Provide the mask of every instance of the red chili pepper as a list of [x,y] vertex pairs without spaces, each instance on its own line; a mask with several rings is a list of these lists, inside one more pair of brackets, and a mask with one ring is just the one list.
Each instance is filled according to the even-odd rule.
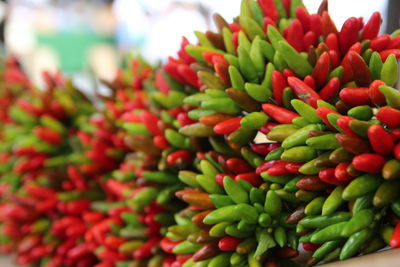
[[362,154],[357,156],[353,158],[352,163],[354,167],[358,170],[370,173],[380,173],[382,169],[382,168],[386,161],[385,158],[380,155],[376,154],[366,153],[367,154]]
[[321,35],[322,35],[323,31],[322,19],[321,18],[318,14],[314,14],[310,15],[310,30],[316,34],[317,38]]
[[272,74],[272,86],[274,98],[276,102],[279,106],[282,106],[283,104],[283,91],[287,86],[287,84],[283,74],[278,71],[273,71]]
[[236,174],[245,173],[252,171],[253,168],[245,161],[239,158],[229,158],[226,162],[226,164],[229,170],[234,173]]
[[270,130],[274,127],[278,125],[277,123],[267,122],[265,125],[260,128],[259,127],[259,131],[265,134],[268,134]]
[[324,51],[318,59],[316,64],[312,73],[313,78],[314,77],[316,84],[318,88],[322,87],[325,83],[330,71],[330,57],[328,53]]
[[396,159],[400,160],[400,143],[398,143],[395,147],[393,153]]
[[327,169],[320,170],[318,175],[319,179],[326,183],[335,185],[339,185],[343,184],[343,181],[340,181],[336,178],[335,173],[335,168],[325,168]]
[[392,235],[390,242],[390,246],[393,248],[397,248],[400,247],[400,223],[398,223],[395,228]]
[[178,71],[179,61],[169,56],[168,61],[163,67],[164,71],[168,73],[171,77],[180,83],[184,84],[187,82],[181,76]]
[[279,14],[276,8],[275,4],[273,0],[257,0],[258,3],[262,10],[265,17],[269,17],[270,18],[274,21],[276,22],[278,20],[279,16]]
[[283,161],[278,161],[267,170],[268,175],[275,176],[287,175],[291,174],[285,167],[287,162]]
[[336,134],[335,136],[340,145],[345,149],[350,152],[356,155],[359,155],[365,153],[370,153],[372,149],[371,148],[368,142],[362,139],[361,138],[348,136],[344,134]]
[[187,64],[182,63],[178,65],[177,70],[178,72],[185,81],[185,84],[188,84],[196,88],[199,87],[199,80],[197,76],[197,73],[190,68]]
[[390,133],[394,141],[396,142],[400,140],[400,129],[393,129]]
[[333,33],[331,33],[327,35],[325,42],[329,49],[329,50],[333,50],[337,52],[338,55],[340,55],[339,43],[337,35]]
[[299,174],[299,168],[305,163],[297,162],[287,162],[285,166],[286,170],[292,174]]
[[349,49],[352,45],[358,41],[359,24],[359,20],[355,17],[351,17],[345,21],[339,33],[339,39],[340,49],[342,54],[346,54]]
[[322,100],[326,101],[330,101],[332,98],[336,96],[340,88],[340,81],[337,77],[333,77],[322,89],[319,93],[320,96]]
[[335,176],[339,181],[348,182],[354,179],[354,177],[348,174],[347,169],[347,167],[351,164],[348,162],[342,162],[338,164],[335,169]]
[[140,115],[141,122],[144,123],[146,127],[154,136],[161,135],[162,135],[162,132],[157,125],[159,120],[157,116],[156,116],[152,113],[148,111],[143,111]]
[[341,116],[341,117],[337,119],[337,123],[340,128],[341,128],[346,135],[355,137],[359,137],[350,127],[349,125],[350,121],[354,120],[354,118],[347,116]]
[[292,76],[295,76],[295,73],[290,69],[287,68],[283,70],[283,74],[285,81],[288,77]]
[[234,179],[237,183],[239,180],[243,180],[246,181],[252,185],[256,187],[257,187],[262,184],[262,180],[257,174],[253,172],[248,172],[250,173],[244,173],[236,175]]
[[334,50],[329,50],[328,52],[330,57],[331,63],[332,68],[335,68],[339,66],[340,64],[340,59],[338,53]]
[[303,247],[304,250],[309,251],[314,251],[318,249],[322,244],[306,243],[302,243]]
[[380,25],[382,21],[381,16],[379,12],[374,12],[368,21],[365,25],[363,30],[362,33],[361,39],[364,40],[368,39],[370,40],[374,38],[378,35],[380,27]]
[[218,246],[221,251],[234,251],[238,245],[242,240],[242,239],[236,237],[228,236],[224,236],[226,237],[221,238],[218,243]]
[[297,117],[299,117],[299,115],[291,111],[276,105],[270,104],[263,104],[262,107],[265,112],[276,121],[282,124],[291,124],[293,119]]
[[392,39],[391,38],[390,46],[389,44],[388,49],[399,49],[400,47],[400,36],[397,36]]
[[339,114],[339,113],[326,107],[320,107],[316,109],[317,115],[321,118],[319,119],[323,120],[326,125],[332,129],[335,129],[329,122],[327,118],[327,115],[331,113]]
[[316,176],[305,176],[296,182],[296,187],[303,190],[314,191],[321,191],[326,190],[329,186],[324,182]]
[[367,86],[369,85],[371,80],[371,76],[372,76],[368,66],[366,64],[364,60],[359,54],[354,51],[349,51],[347,55],[350,65],[352,69],[353,77],[354,80],[358,86]]
[[388,49],[391,43],[391,39],[390,35],[386,34],[384,34],[379,36],[378,36],[371,40],[371,43],[369,47],[371,49],[374,51],[378,51],[379,52],[383,50]]
[[380,55],[383,62],[385,62],[388,56],[392,54],[394,54],[397,60],[398,59],[400,58],[400,49],[389,49],[379,52]]
[[310,15],[307,10],[307,9],[301,6],[300,6],[295,9],[296,16],[300,21],[304,30],[304,32],[308,32],[310,29]]
[[305,83],[311,88],[314,90],[316,89],[316,83],[313,77],[314,76],[308,75],[304,78],[304,83]]
[[238,32],[243,30],[241,26],[237,23],[233,23],[229,24],[229,29],[233,32]]
[[371,100],[375,105],[382,106],[386,104],[386,100],[384,95],[380,92],[379,88],[380,86],[386,84],[382,81],[380,80],[376,80],[372,82],[369,87],[368,94]]
[[340,91],[339,95],[342,100],[348,104],[352,106],[370,105],[370,100],[368,92],[369,88],[365,87],[361,87],[359,88],[344,88]]
[[203,52],[202,57],[203,55],[203,58],[208,64],[213,65],[218,62],[222,63],[222,64],[226,65],[226,62],[222,62],[219,60],[225,61],[223,56],[222,54],[210,51],[205,51],[207,52]]
[[[228,73],[228,68],[227,66],[220,63],[216,63],[214,66],[215,72],[216,72],[218,76],[224,84],[225,85],[228,87],[231,85],[230,80],[229,71]],[[233,34],[232,38],[234,36]],[[197,78],[197,75],[196,76]]]
[[176,245],[180,243],[179,241],[173,241],[168,238],[169,237],[165,237],[161,240],[160,245],[160,247],[167,253],[172,253],[172,251]]
[[153,237],[147,241],[138,249],[133,253],[134,258],[137,259],[145,259],[150,257],[153,255],[152,251],[155,246],[157,246],[161,239],[160,237]]
[[338,31],[328,12],[326,11],[325,10],[322,14],[322,21],[323,31],[323,35],[326,36],[331,33],[338,34]]
[[368,129],[368,137],[372,147],[376,153],[381,154],[379,155],[387,156],[391,155],[394,147],[394,143],[392,138],[390,134],[380,125],[374,124],[375,125],[371,125]]
[[306,103],[310,105],[315,108],[317,107],[317,101],[321,99],[317,92],[316,92],[301,80],[295,77],[290,77],[289,76],[288,81],[289,86],[293,89],[298,98],[302,100]]
[[303,28],[301,22],[297,19],[293,19],[288,29],[287,40],[289,44],[293,46],[298,52],[302,52],[305,51],[304,48],[303,43],[304,33]]
[[219,123],[214,126],[214,132],[218,134],[229,134],[235,131],[240,128],[241,124],[240,125],[241,118],[239,117],[234,117],[236,118],[232,118]]
[[251,147],[252,151],[258,154],[262,155],[266,155],[273,150],[281,146],[280,145],[279,143],[259,143],[257,144],[251,144]]
[[179,150],[169,154],[167,157],[167,163],[171,165],[172,165],[176,164],[178,160],[181,161],[188,163],[192,162],[192,155],[189,151],[185,150]]
[[391,128],[395,128],[400,127],[400,110],[398,110],[388,106],[386,106],[379,109],[377,114],[375,115],[377,119],[385,124]]
[[170,145],[168,141],[167,140],[164,135],[158,135],[160,136],[156,136],[153,138],[153,142],[159,149],[164,150],[170,147]]
[[316,44],[317,38],[317,37],[315,33],[311,31],[308,31],[304,36],[303,41],[305,49],[307,49],[311,46],[314,46],[315,42]]
[[[190,45],[190,44],[186,37],[182,37],[182,39],[180,49],[178,52],[179,57],[182,59],[189,65],[194,62],[195,62],[195,59],[187,53],[185,49],[186,47],[186,46]],[[149,74],[151,70],[149,68]]]
[[37,137],[43,141],[53,145],[57,145],[61,143],[62,141],[62,136],[57,132],[51,129],[44,127],[40,126],[36,126],[34,129],[34,132]]

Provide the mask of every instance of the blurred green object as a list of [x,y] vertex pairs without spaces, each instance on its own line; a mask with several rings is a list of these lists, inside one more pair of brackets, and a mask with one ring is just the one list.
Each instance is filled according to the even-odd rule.
[[107,36],[98,34],[92,31],[66,31],[64,32],[59,32],[55,34],[48,34],[38,33],[37,37],[37,41],[40,46],[47,46],[53,48],[57,54],[60,62],[60,69],[65,72],[72,72],[84,70],[88,65],[88,57],[90,49],[96,45],[103,44],[107,44],[115,46],[114,36]]

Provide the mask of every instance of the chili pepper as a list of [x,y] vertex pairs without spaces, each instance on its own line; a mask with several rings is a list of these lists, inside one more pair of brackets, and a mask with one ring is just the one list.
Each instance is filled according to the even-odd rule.
[[348,201],[367,194],[376,190],[383,181],[377,177],[373,175],[369,174],[365,174],[365,175],[359,177],[353,180],[350,184],[346,186],[345,190],[343,192],[342,197],[343,199]]
[[382,169],[382,168],[386,161],[381,155],[375,154],[366,153],[357,156],[353,158],[352,163],[357,170],[359,170],[370,173],[380,173]]
[[262,231],[259,238],[258,245],[254,254],[254,256],[255,258],[260,256],[264,253],[270,248],[274,247],[276,244],[273,237],[265,230],[263,231]]
[[294,77],[289,77],[288,80],[289,85],[294,89],[294,91],[299,98],[304,101],[308,104],[315,108],[317,107],[317,102],[320,98],[318,94],[311,88],[303,82],[300,80]]
[[352,45],[358,40],[359,22],[355,17],[351,17],[345,21],[339,33],[339,39],[340,49],[343,55],[344,54],[345,54]]
[[376,118],[380,121],[392,128],[395,128],[400,126],[400,120],[398,115],[400,115],[400,111],[397,110],[388,106],[386,106],[379,109],[377,115],[376,113]]
[[390,240],[390,245],[392,248],[396,248],[400,246],[399,238],[400,226],[399,226],[400,224],[397,224],[393,232],[392,236]]
[[364,26],[362,33],[361,39],[364,40],[368,39],[372,39],[376,37],[379,31],[380,25],[382,20],[379,12],[374,12],[371,16],[367,23]]
[[316,82],[317,87],[322,87],[325,83],[330,71],[330,58],[328,53],[324,52],[318,59],[313,71],[312,74]]
[[323,182],[330,184],[339,185],[344,183],[344,182],[337,179],[335,175],[335,168],[326,168],[319,171],[318,176]]
[[290,124],[292,119],[293,119],[299,116],[295,113],[286,109],[270,104],[263,104],[262,107],[263,109],[267,114],[268,115],[278,122],[284,124]]
[[392,86],[397,82],[398,78],[398,66],[396,58],[394,55],[389,55],[386,60],[382,67],[381,74],[381,80],[387,84],[388,86]]
[[326,189],[328,185],[323,182],[316,176],[306,176],[297,181],[296,186],[297,188],[310,191],[319,191],[324,190]]
[[229,73],[230,81],[232,85],[232,87],[238,89],[242,89],[243,91],[245,83],[243,78],[241,74],[238,69],[234,66],[230,65],[228,69]]
[[391,38],[390,35],[386,34],[378,36],[371,40],[370,49],[372,49],[374,51],[381,51],[387,49],[391,42]]
[[338,186],[333,190],[324,203],[322,209],[322,214],[323,216],[332,214],[332,213],[336,211],[336,209],[342,205],[343,203],[342,195],[344,188],[343,186]]
[[371,237],[372,233],[371,229],[366,228],[356,233],[351,236],[350,237],[344,245],[341,251],[340,255],[340,259],[343,260],[348,258],[352,256],[357,253],[358,249]]
[[306,206],[304,211],[306,215],[316,215],[320,214],[322,210],[323,204],[325,202],[325,198],[323,197],[316,197]]
[[381,184],[377,190],[374,196],[373,202],[374,206],[379,207],[383,207],[388,205],[392,202],[394,201],[397,196],[397,193],[399,189],[400,184],[397,180],[393,180],[391,181],[386,181]]
[[341,235],[344,237],[349,237],[354,234],[366,228],[372,223],[374,216],[373,212],[370,210],[366,209],[360,211],[354,215],[343,229]]
[[241,118],[230,118],[232,119],[225,120],[219,123],[214,126],[214,132],[216,132],[218,134],[229,134],[237,130],[240,126],[240,124]]
[[388,160],[383,167],[382,172],[382,174],[383,178],[388,180],[400,178],[400,163],[399,161],[395,159],[390,159],[392,160]]
[[338,222],[340,223],[333,224],[326,227],[321,230],[320,230],[313,234],[311,238],[311,242],[314,243],[318,244],[330,241],[336,240],[341,238],[341,233],[343,229],[347,224],[347,222]]
[[385,131],[385,130],[382,126],[378,125],[374,124],[376,125],[371,125],[368,130],[368,137],[373,149],[378,153],[381,155],[386,156],[390,155],[392,152],[394,147],[394,143],[392,138],[390,134]]
[[353,137],[347,136],[343,134],[336,134],[336,138],[339,143],[343,148],[351,153],[355,154],[357,155],[366,153],[371,152],[371,149],[368,143],[356,137]]
[[251,45],[250,52],[250,57],[254,64],[258,72],[258,74],[260,78],[264,75],[265,67],[265,62],[264,57],[260,48],[260,36],[256,36],[253,41]]

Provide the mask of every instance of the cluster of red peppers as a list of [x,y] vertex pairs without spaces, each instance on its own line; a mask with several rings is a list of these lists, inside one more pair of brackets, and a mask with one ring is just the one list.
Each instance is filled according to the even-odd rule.
[[[231,24],[218,15],[213,16],[218,32],[195,32],[199,42],[194,46],[184,38],[176,57],[171,57],[156,69],[137,58],[109,84],[110,96],[97,95],[104,105],[96,110],[90,101],[59,74],[45,74],[46,88],[42,91],[31,85],[14,59],[6,62],[2,71],[0,120],[2,129],[0,151],[1,247],[4,252],[17,252],[18,264],[48,266],[149,267],[300,266],[340,260],[377,251],[388,246],[400,248],[400,92],[394,88],[398,80],[398,59],[400,55],[400,31],[379,35],[381,16],[376,12],[365,22],[360,18],[350,17],[338,30],[328,14],[328,1],[323,0],[317,14],[309,14],[301,0],[242,0],[240,15]],[[309,252],[307,262],[298,257],[300,247]]]

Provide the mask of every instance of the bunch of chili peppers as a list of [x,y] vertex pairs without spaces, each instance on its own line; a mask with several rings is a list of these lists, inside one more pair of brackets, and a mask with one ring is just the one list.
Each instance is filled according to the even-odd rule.
[[13,61],[5,66],[14,70],[2,80],[27,88],[28,93],[6,101],[1,114],[4,125],[2,156],[2,241],[8,250],[17,249],[19,264],[41,263],[45,266],[162,266],[166,267],[215,266],[297,266],[299,245],[311,253],[307,265],[339,260],[376,251],[386,246],[400,247],[400,93],[393,87],[398,79],[397,59],[400,55],[400,31],[378,36],[381,22],[380,13],[374,13],[365,24],[362,18],[349,18],[338,30],[328,14],[328,1],[322,1],[317,14],[309,14],[300,0],[242,0],[240,16],[230,24],[219,15],[214,16],[218,32],[195,32],[199,43],[192,46],[184,37],[177,57],[171,57],[159,68],[153,69],[141,60],[134,60],[128,70],[121,71],[113,83],[108,84],[113,94],[104,98],[104,109],[96,113],[86,98],[59,76],[46,74],[47,88],[41,92],[32,87]]

